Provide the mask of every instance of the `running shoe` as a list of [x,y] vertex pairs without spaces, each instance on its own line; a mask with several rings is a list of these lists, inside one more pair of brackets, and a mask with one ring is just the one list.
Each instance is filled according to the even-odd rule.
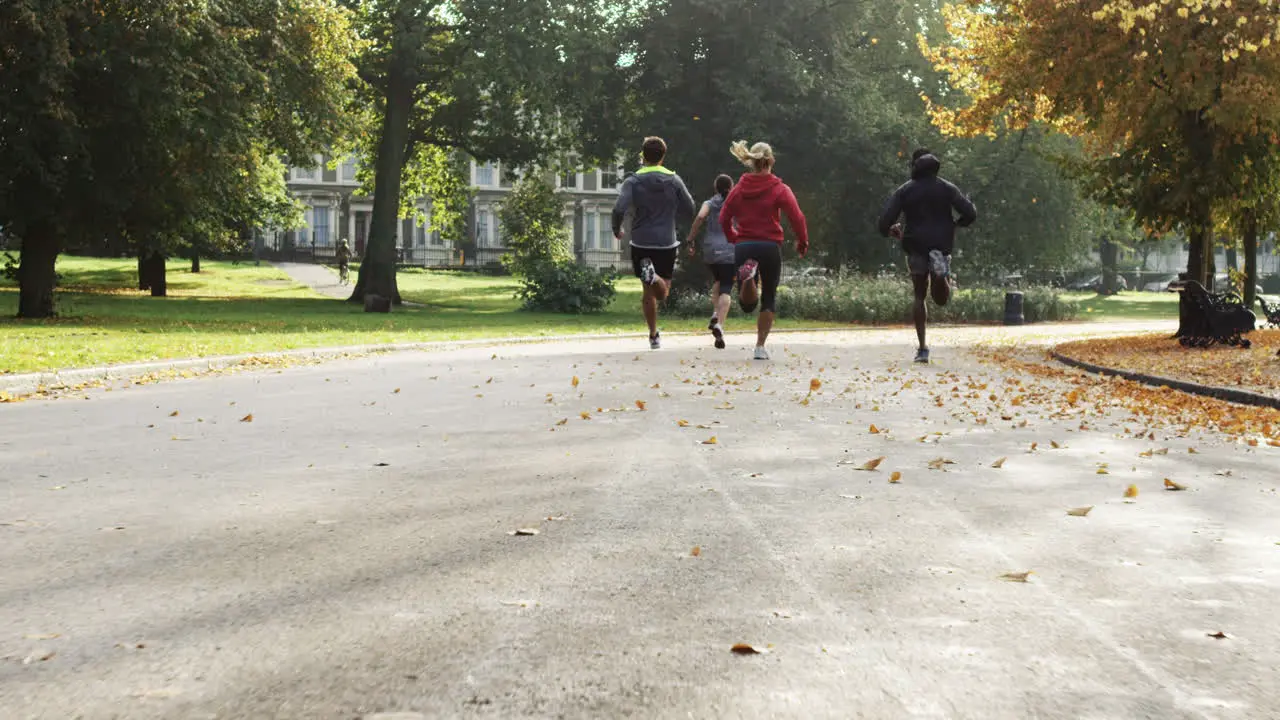
[[756,277],[758,268],[758,262],[753,259],[749,259],[738,269],[738,280],[740,288],[748,282],[752,281]]
[[770,358],[769,354],[766,348],[762,346],[756,346],[753,357],[756,360],[769,360]]
[[713,316],[708,327],[715,339],[714,345],[716,349],[724,349],[726,346],[724,338],[724,330],[717,317]]
[[661,349],[661,343],[660,332],[650,337],[650,346],[651,350],[656,350]]
[[929,252],[930,273],[936,277],[949,277],[949,263],[946,256],[940,251],[935,249]]
[[930,352],[928,348],[920,348],[917,352],[913,362],[920,364],[930,364]]
[[656,271],[650,258],[643,258],[641,262],[640,273],[642,282],[647,285],[652,285],[656,280]]

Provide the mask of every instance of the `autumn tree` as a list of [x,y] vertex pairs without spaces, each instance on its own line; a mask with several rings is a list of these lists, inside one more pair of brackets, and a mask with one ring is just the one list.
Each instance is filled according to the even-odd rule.
[[1248,166],[1241,164],[1260,138],[1273,141],[1280,128],[1280,15],[1268,0],[1244,0],[1231,3],[1200,0],[1084,0],[1073,3],[972,0],[945,8],[949,42],[921,44],[958,93],[929,97],[933,120],[944,132],[969,136],[998,133],[1044,123],[1087,139],[1092,190],[1100,197],[1133,209],[1140,221],[1154,229],[1185,228],[1191,242],[1188,274],[1209,286],[1214,209],[1235,192]]
[[[599,120],[612,112],[601,89],[617,72],[618,53],[609,30],[616,3],[596,2],[568,3],[546,0],[512,3],[501,0],[343,0],[356,12],[359,34],[367,44],[357,63],[362,81],[360,102],[371,109],[371,121],[358,145],[372,168],[373,211],[369,239],[351,300],[362,301],[369,293],[400,301],[396,278],[395,227],[407,208],[406,190],[428,190],[437,204],[460,186],[450,167],[458,151],[480,160],[500,159],[515,166],[549,163],[576,152],[583,158],[612,154],[617,146],[611,137],[599,142]],[[406,180],[416,177],[421,184],[406,188]]]

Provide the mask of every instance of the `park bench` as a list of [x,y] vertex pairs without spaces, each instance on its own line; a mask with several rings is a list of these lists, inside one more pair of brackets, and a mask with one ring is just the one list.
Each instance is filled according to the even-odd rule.
[[1273,305],[1268,303],[1263,297],[1258,296],[1257,301],[1266,319],[1268,326],[1273,328],[1280,327],[1280,304]]
[[1251,342],[1241,336],[1255,329],[1256,315],[1245,306],[1237,293],[1210,293],[1199,282],[1192,280],[1178,280],[1170,284],[1169,289],[1181,293],[1180,312],[1180,325],[1176,336],[1183,347],[1206,347],[1216,343],[1247,348],[1251,347]]

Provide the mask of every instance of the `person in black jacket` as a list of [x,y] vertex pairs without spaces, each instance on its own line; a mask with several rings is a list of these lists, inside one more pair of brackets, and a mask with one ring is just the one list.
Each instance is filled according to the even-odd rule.
[[915,363],[929,363],[929,350],[926,340],[926,297],[931,294],[936,304],[943,307],[951,299],[950,264],[956,227],[968,227],[978,218],[975,206],[955,185],[939,177],[940,160],[926,149],[921,149],[912,154],[912,179],[897,189],[889,199],[879,219],[879,230],[882,235],[899,238],[906,253],[914,291],[913,317],[919,342]]

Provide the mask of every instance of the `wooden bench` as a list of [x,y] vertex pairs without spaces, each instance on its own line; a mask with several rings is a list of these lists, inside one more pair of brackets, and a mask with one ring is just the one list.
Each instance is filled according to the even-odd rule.
[[1175,336],[1184,347],[1207,347],[1215,343],[1250,348],[1252,343],[1242,336],[1255,329],[1256,317],[1235,293],[1209,293],[1199,282],[1191,280],[1178,280],[1170,284],[1170,289],[1182,294],[1180,305],[1180,326]]

